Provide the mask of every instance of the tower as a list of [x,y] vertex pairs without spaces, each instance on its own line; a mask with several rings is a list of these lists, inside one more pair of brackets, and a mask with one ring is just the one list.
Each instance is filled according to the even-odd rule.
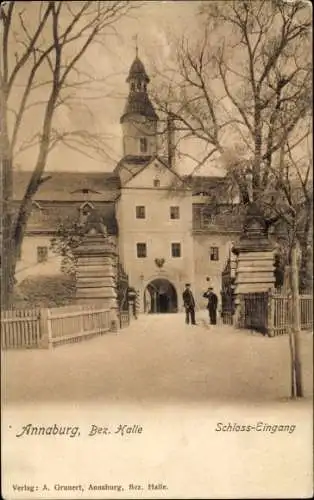
[[145,161],[157,154],[157,127],[158,117],[148,96],[147,87],[150,81],[143,64],[138,56],[138,51],[136,48],[136,56],[130,68],[128,77],[126,81],[129,85],[129,93],[123,113],[120,119],[123,133],[123,154],[125,159],[137,161]]

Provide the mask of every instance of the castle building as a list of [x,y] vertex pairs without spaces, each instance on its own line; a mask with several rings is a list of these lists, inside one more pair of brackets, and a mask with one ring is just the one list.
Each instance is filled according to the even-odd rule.
[[[120,120],[123,137],[123,156],[112,173],[46,173],[50,176],[40,187],[33,202],[33,209],[28,225],[17,270],[18,282],[31,274],[53,274],[60,271],[60,259],[50,251],[50,241],[60,221],[77,217],[81,213],[96,208],[101,214],[111,236],[116,239],[119,259],[129,277],[129,283],[139,292],[141,312],[175,312],[182,309],[182,293],[186,282],[191,284],[198,305],[203,308],[202,294],[208,285],[207,276],[216,293],[220,294],[222,272],[229,256],[232,243],[237,240],[241,229],[241,215],[239,210],[222,198],[218,206],[212,203],[214,193],[223,192],[224,177],[182,176],[178,172],[174,149],[173,123],[169,119],[167,132],[168,142],[167,154],[161,153],[159,145],[159,119],[149,96],[148,89],[150,80],[142,63],[137,54],[126,80],[129,87],[128,97]],[[17,202],[23,196],[30,174],[26,172],[20,172],[15,174],[14,191]]]

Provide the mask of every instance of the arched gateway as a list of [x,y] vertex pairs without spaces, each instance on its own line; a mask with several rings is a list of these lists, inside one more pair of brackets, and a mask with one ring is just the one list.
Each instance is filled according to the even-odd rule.
[[144,295],[144,308],[145,312],[152,313],[173,313],[177,312],[178,308],[177,292],[174,286],[171,282],[166,279],[155,279],[148,284],[145,290]]

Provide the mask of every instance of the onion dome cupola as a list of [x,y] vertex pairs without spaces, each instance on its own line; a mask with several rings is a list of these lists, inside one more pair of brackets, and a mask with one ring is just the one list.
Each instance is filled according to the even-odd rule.
[[155,155],[157,152],[157,125],[158,117],[148,95],[147,88],[150,80],[146,72],[145,68],[136,51],[136,56],[130,68],[128,76],[126,81],[129,85],[129,93],[123,113],[120,120],[123,130],[123,135],[124,157],[146,157]]

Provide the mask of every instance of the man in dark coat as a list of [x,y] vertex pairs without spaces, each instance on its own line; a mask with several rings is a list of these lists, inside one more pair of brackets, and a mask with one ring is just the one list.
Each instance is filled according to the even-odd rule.
[[192,292],[190,288],[190,284],[185,284],[185,289],[182,296],[183,297],[183,301],[186,314],[186,324],[189,324],[191,318],[191,323],[192,325],[196,325],[195,318],[195,301]]
[[204,298],[207,298],[208,301],[207,308],[209,312],[210,322],[211,324],[216,325],[217,323],[217,310],[218,300],[217,296],[214,292],[212,287],[209,287],[207,291],[203,295]]

